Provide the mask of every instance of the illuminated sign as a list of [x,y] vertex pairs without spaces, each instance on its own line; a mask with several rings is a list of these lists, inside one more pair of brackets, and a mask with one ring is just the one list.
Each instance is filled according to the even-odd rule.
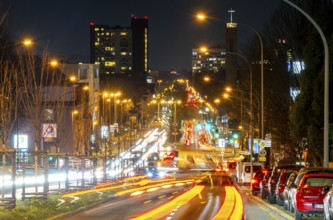
[[56,138],[57,136],[57,125],[54,123],[49,123],[47,124],[43,124],[42,127],[42,137],[45,138]]
[[27,149],[28,147],[28,135],[14,135],[14,148],[23,149]]

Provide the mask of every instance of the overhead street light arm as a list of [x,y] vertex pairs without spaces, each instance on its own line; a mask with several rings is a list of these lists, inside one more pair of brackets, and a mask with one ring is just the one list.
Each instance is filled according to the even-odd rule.
[[325,73],[324,79],[325,83],[324,84],[324,153],[323,166],[325,167],[329,167],[329,50],[327,41],[325,36],[319,25],[314,21],[312,17],[307,14],[306,12],[296,5],[288,0],[282,0],[297,10],[305,16],[315,27],[319,33],[323,43],[324,47],[325,60],[324,61],[324,75]]

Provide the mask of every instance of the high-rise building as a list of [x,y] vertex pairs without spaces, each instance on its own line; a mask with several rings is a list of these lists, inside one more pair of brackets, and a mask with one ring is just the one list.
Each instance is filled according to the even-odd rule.
[[202,48],[198,48],[192,49],[192,74],[198,74],[204,71],[208,71],[214,73],[215,73],[219,72],[221,68],[225,65],[225,51],[219,48],[206,48],[200,47]]
[[226,24],[226,51],[225,49],[226,55],[226,63],[225,67],[226,73],[226,81],[230,83],[235,83],[238,79],[238,55],[237,57],[238,49],[238,40],[237,23],[233,22],[232,19],[232,13],[236,11],[232,10],[227,11],[231,13],[231,21]]
[[140,18],[133,16],[131,18],[131,26],[127,27],[103,25],[98,25],[92,22],[90,24],[90,61],[91,63],[100,65],[100,71],[101,75],[116,74],[122,74],[130,72],[139,73],[144,73],[148,71],[148,17]]

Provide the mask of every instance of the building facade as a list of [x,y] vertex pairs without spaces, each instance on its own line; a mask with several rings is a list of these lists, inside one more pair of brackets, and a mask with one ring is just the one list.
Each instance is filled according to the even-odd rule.
[[142,73],[148,71],[148,17],[140,18],[133,16],[131,18],[131,27],[100,25],[90,22],[90,63],[95,64],[99,64],[101,75],[116,74],[124,74],[130,72],[137,72]]
[[194,48],[196,49],[192,49],[192,74],[198,74],[204,71],[208,71],[210,72],[217,73],[225,64],[225,53],[223,49],[217,48]]

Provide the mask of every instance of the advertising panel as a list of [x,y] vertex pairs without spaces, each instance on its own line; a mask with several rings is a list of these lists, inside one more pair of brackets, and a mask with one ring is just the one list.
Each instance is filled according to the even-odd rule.
[[22,135],[18,134],[20,135],[14,135],[14,148],[19,149],[27,149],[28,147],[28,135]]

